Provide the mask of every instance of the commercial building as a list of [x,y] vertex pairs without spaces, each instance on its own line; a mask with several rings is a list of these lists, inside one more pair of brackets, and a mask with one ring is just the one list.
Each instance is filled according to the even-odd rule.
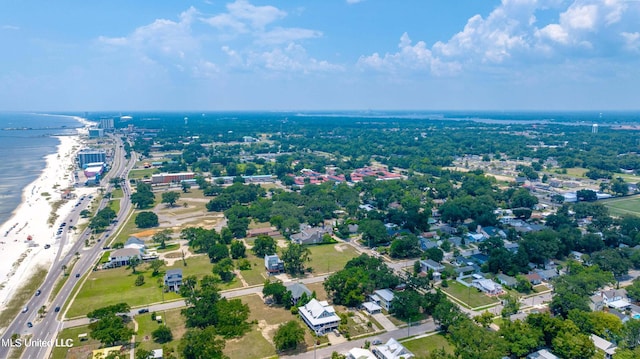
[[104,136],[104,130],[100,128],[90,128],[88,131],[89,138],[99,138]]
[[186,180],[194,179],[195,175],[193,172],[183,172],[179,173],[167,173],[153,174],[151,180],[152,178],[151,184],[164,184],[176,182],[180,182]]
[[104,118],[100,119],[100,128],[105,130],[109,130],[114,129],[114,119],[112,118]]
[[77,157],[78,162],[80,167],[84,169],[86,168],[88,164],[93,163],[102,162],[102,163],[106,162],[106,150],[84,149],[79,151]]

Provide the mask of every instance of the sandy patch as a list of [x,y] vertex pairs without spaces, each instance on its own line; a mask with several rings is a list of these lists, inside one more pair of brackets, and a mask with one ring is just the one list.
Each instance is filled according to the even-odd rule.
[[259,320],[258,323],[258,329],[262,335],[265,339],[266,340],[273,345],[273,333],[278,329],[279,325],[276,324],[272,325],[267,324],[266,320]]

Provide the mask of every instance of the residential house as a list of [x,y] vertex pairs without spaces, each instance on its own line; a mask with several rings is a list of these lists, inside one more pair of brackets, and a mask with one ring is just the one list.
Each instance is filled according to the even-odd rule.
[[428,260],[421,260],[420,263],[421,271],[428,272],[428,270],[431,270],[435,272],[440,272],[444,270],[445,266],[441,264],[430,259],[426,259]]
[[525,358],[530,359],[560,359],[559,357],[555,355],[551,352],[546,349],[542,349],[530,354]]
[[505,249],[506,249],[510,252],[515,254],[516,253],[517,253],[519,249],[519,245],[518,243],[506,242],[504,244]]
[[542,280],[542,279],[538,273],[533,272],[526,275],[525,276],[529,281],[532,285],[537,285],[541,284]]
[[166,291],[171,291],[178,292],[180,287],[182,284],[182,280],[183,276],[182,269],[171,269],[167,270],[164,276],[164,285]]
[[299,244],[317,244],[323,242],[323,235],[332,229],[328,227],[321,227],[301,226],[301,232],[291,235],[291,242]]
[[516,287],[518,283],[516,279],[516,278],[507,275],[500,273],[502,274],[497,274],[496,277],[497,281],[503,285],[512,288]]
[[605,358],[608,359],[612,359],[614,354],[617,349],[617,345],[614,344],[592,333],[590,337],[596,348],[596,349],[600,350],[605,353]]
[[447,239],[450,243],[458,247],[460,247],[462,244],[462,238],[457,236],[452,236]]
[[614,315],[618,317],[623,324],[630,320],[630,317],[624,313],[618,310],[610,308],[608,311],[609,313]]
[[406,359],[413,358],[416,356],[393,338],[390,338],[385,344],[374,347],[372,351],[378,359]]
[[577,261],[581,262],[583,261],[582,258],[584,254],[580,252],[576,251],[571,251],[570,254],[570,258],[571,258]]
[[472,254],[470,257],[471,260],[475,262],[479,265],[482,265],[486,263],[489,259],[490,258],[486,255],[481,253],[475,253],[477,254]]
[[498,295],[504,293],[501,285],[489,279],[474,279],[471,285],[477,288],[483,292],[490,295]]
[[353,348],[347,352],[346,357],[348,359],[377,359],[375,355],[370,351],[366,349],[358,348]]
[[475,273],[479,273],[481,268],[476,265],[466,265],[468,266],[456,267],[454,270],[458,278],[459,277],[463,277],[471,275]]
[[375,290],[373,294],[370,297],[371,301],[379,305],[387,311],[391,310],[390,309],[391,303],[394,297],[394,295],[392,291],[388,289],[383,289],[379,290]]
[[418,237],[419,241],[420,247],[423,251],[426,251],[427,249],[439,247],[437,246],[439,245],[435,242],[427,238],[420,236]]
[[162,359],[164,358],[163,353],[163,349],[155,349],[151,351],[151,354],[150,359]]
[[308,297],[306,298],[311,299],[312,295],[312,293],[304,284],[300,283],[291,283],[293,284],[288,284],[286,287],[289,292],[291,292],[291,299],[293,303],[293,305],[296,305],[304,293]]
[[284,262],[275,254],[271,255],[265,255],[265,268],[269,275],[276,274],[280,273],[284,271]]
[[554,278],[558,276],[558,273],[556,269],[548,269],[544,270],[540,270],[536,272],[540,277],[542,280],[547,282]]
[[486,239],[487,238],[494,237],[499,237],[503,239],[506,239],[507,237],[506,233],[501,229],[492,226],[488,226],[482,228],[480,233],[484,235]]
[[334,308],[325,301],[319,301],[314,298],[305,305],[298,308],[299,314],[303,320],[316,335],[322,335],[338,328],[340,322],[340,318],[336,313]]
[[123,248],[114,251],[110,253],[109,258],[109,262],[104,266],[108,268],[112,268],[119,267],[129,265],[131,258],[136,257],[141,260],[141,255],[139,250],[134,248]]
[[365,302],[362,304],[362,308],[366,310],[369,314],[373,314],[380,313],[382,308],[381,306],[371,301],[367,301],[369,302]]
[[465,235],[465,236],[467,243],[476,243],[484,241],[486,239],[482,233],[478,233],[470,232]]

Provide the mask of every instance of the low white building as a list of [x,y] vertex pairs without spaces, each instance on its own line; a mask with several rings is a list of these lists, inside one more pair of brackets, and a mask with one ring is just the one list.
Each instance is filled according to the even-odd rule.
[[395,339],[391,338],[385,344],[377,346],[372,350],[376,357],[380,359],[404,359],[413,358],[416,356],[407,349]]
[[377,304],[383,308],[387,311],[389,311],[391,306],[391,302],[393,301],[394,295],[392,291],[388,289],[382,289],[380,290],[376,290],[370,297],[371,302],[373,302]]
[[490,295],[498,295],[504,292],[501,285],[496,283],[492,280],[488,279],[474,279],[472,282],[472,286],[476,287],[483,292]]
[[340,318],[336,313],[334,308],[328,305],[328,302],[324,301],[319,301],[314,298],[305,305],[298,308],[300,316],[303,320],[310,328],[313,331],[318,335],[322,335],[333,330],[337,329],[340,322]]
[[347,353],[346,358],[349,359],[377,359],[375,355],[370,351],[366,349],[358,348],[353,348]]

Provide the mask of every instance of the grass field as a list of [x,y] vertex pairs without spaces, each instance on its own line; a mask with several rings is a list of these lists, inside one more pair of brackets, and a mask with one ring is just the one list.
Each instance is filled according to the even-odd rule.
[[61,331],[58,335],[58,340],[64,341],[68,339],[73,339],[73,348],[57,347],[54,348],[52,354],[52,359],[87,358],[88,354],[90,354],[92,350],[96,349],[100,346],[100,342],[87,336],[87,340],[81,342],[78,338],[79,334],[87,333],[87,335],[90,331],[87,326],[79,326],[81,327],[68,328]]
[[[125,302],[134,307],[164,301],[173,300],[181,297],[174,292],[162,293],[162,272],[171,269],[182,268],[184,277],[194,275],[200,278],[205,275],[211,274],[212,265],[207,256],[194,256],[186,259],[187,267],[183,266],[182,261],[177,261],[174,266],[162,267],[160,276],[152,277],[152,271],[144,264],[137,269],[138,273],[134,275],[131,270],[123,267],[92,272],[82,287],[67,314],[68,317],[84,316],[90,311],[105,306]],[[238,288],[242,285],[237,278],[231,282],[219,286],[221,290]],[[145,283],[141,286],[133,285],[139,273],[145,276]]]
[[275,348],[271,343],[267,341],[257,327],[253,326],[251,330],[241,338],[225,340],[225,347],[223,351],[229,358],[234,359],[257,358],[262,358],[276,356]]
[[473,287],[467,287],[456,281],[452,279],[449,283],[449,287],[445,288],[442,288],[442,290],[454,297],[468,306],[468,307],[473,308],[480,307],[497,303],[499,299],[485,295]]
[[612,199],[603,201],[602,202],[609,210],[610,213],[617,216],[630,215],[640,216],[640,196],[632,196]]
[[136,342],[138,343],[138,347],[147,350],[162,348],[163,346],[171,348],[177,352],[179,343],[180,340],[186,331],[184,319],[180,313],[181,309],[176,309],[172,310],[155,313],[160,316],[161,316],[164,324],[171,329],[173,337],[173,341],[163,344],[154,343],[152,336],[152,332],[157,329],[161,324],[156,321],[151,320],[151,313],[136,316],[135,319],[138,324],[138,331],[136,335]]
[[257,257],[248,251],[247,252],[247,258],[251,263],[251,270],[245,270],[240,272],[242,276],[249,286],[255,285],[259,285],[263,284],[266,278],[266,272],[264,266],[264,259]]
[[452,345],[447,341],[446,337],[440,334],[436,334],[417,339],[409,340],[401,343],[416,356],[421,358],[425,357],[435,349],[443,349],[449,354],[454,354],[454,349]]
[[313,268],[314,273],[323,273],[334,272],[343,269],[346,263],[351,259],[359,255],[352,246],[342,243],[330,244],[309,246],[311,260],[306,266]]
[[132,169],[129,173],[128,178],[131,179],[137,179],[150,178],[152,174],[160,173],[160,170],[159,170],[155,168],[149,168],[145,169]]

